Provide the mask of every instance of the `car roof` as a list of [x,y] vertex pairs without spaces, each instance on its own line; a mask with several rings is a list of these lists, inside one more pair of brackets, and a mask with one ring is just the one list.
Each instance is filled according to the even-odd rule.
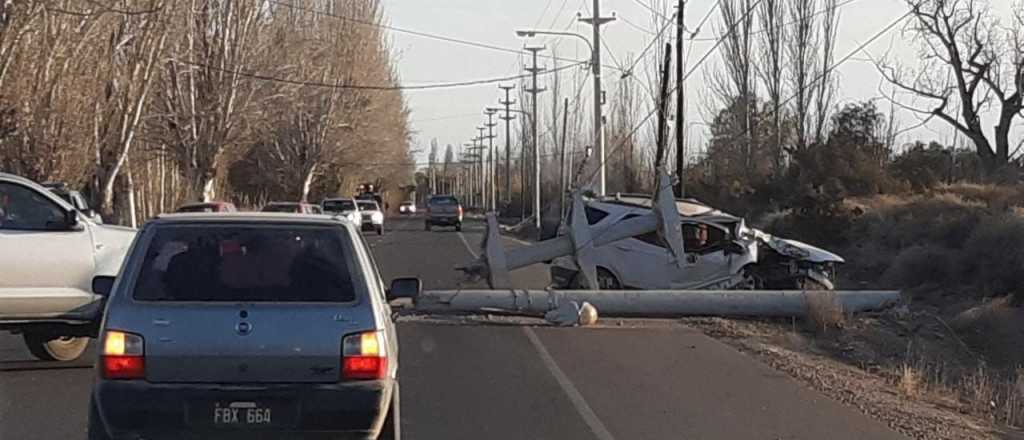
[[190,223],[249,223],[278,224],[282,223],[312,225],[336,225],[340,223],[349,223],[347,219],[341,216],[303,214],[289,213],[250,212],[235,212],[231,213],[170,213],[158,215],[152,222],[163,224]]
[[[694,199],[677,199],[676,203],[679,213],[682,217],[691,218],[713,219],[718,221],[735,220],[739,220],[739,218],[731,214],[720,211]],[[652,209],[652,199],[650,196],[638,194],[618,194],[601,198],[592,199],[592,201],[606,205],[616,205],[628,208]]]

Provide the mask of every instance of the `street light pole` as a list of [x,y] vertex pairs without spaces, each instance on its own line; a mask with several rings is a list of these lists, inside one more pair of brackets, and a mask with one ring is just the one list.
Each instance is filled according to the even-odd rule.
[[603,95],[601,76],[600,29],[601,25],[615,20],[614,14],[610,17],[600,17],[599,0],[594,0],[594,17],[588,18],[578,18],[582,22],[593,25],[593,42],[582,35],[571,32],[552,30],[537,30],[529,29],[516,31],[520,37],[532,37],[540,35],[568,36],[577,38],[586,43],[591,53],[591,58],[590,62],[593,75],[594,91],[594,116],[593,131],[594,143],[598,145],[599,157],[598,161],[599,171],[599,195],[605,195],[607,191],[606,184],[606,172],[605,145],[603,131],[603,115],[602,111]]
[[526,50],[532,52],[532,67],[525,69],[532,73],[532,88],[526,91],[532,94],[531,102],[532,110],[531,127],[532,125],[532,146],[534,177],[534,188],[533,213],[535,217],[535,225],[539,231],[541,227],[541,176],[539,154],[538,136],[537,123],[538,119],[537,102],[537,94],[544,91],[546,89],[539,88],[537,82],[538,73],[546,69],[538,66],[538,53],[546,48],[542,46],[536,46],[534,47],[525,47]]
[[602,17],[600,11],[600,0],[593,0],[593,17],[587,18],[580,18],[581,22],[591,24],[593,28],[592,60],[593,78],[595,95],[594,110],[594,143],[598,146],[599,186],[599,194],[603,196],[607,194],[606,175],[606,159],[605,141],[603,131],[603,116],[602,112],[603,98],[601,80],[601,40],[600,29],[603,24],[616,20],[614,14],[610,17]]

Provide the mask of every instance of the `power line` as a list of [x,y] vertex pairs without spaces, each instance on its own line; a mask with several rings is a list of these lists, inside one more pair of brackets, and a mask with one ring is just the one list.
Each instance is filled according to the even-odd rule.
[[630,67],[622,71],[622,77],[626,77],[631,76],[636,66],[643,60],[647,53],[660,39],[666,30],[670,27],[674,27],[672,21],[668,21],[655,35],[648,44],[636,58]]
[[622,15],[619,15],[617,18],[625,23],[631,27],[639,31],[653,36],[655,33],[636,24],[626,18]]
[[[528,53],[521,49],[514,49],[490,44],[471,41],[443,35],[435,34],[407,29],[363,19],[359,18],[344,16],[317,9],[301,6],[276,0],[267,0],[269,3],[280,6],[346,21],[368,26],[440,41],[514,54],[522,55]],[[581,62],[587,62],[587,60],[582,60],[559,58],[552,55],[541,55],[542,58],[552,59],[556,59],[560,61]],[[602,66],[609,68],[619,70],[614,66]]]
[[[381,86],[328,83],[296,80],[237,70],[226,69],[201,63],[179,60],[175,60],[180,63],[264,81],[268,81],[303,86],[336,89],[370,90],[387,91],[410,90],[426,90],[451,88],[490,84],[521,79],[530,76],[530,74],[523,74],[505,77],[457,82],[405,86]],[[545,75],[585,64],[585,62],[577,62],[544,72]]]
[[717,0],[715,4],[712,6],[701,20],[691,35],[691,38],[695,37],[698,34],[712,14],[721,4],[721,0]]

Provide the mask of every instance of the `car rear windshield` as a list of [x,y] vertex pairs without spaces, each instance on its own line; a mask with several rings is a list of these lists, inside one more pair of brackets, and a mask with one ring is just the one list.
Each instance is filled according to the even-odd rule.
[[350,302],[356,299],[355,282],[357,265],[351,240],[340,228],[324,226],[297,226],[291,225],[271,226],[205,225],[158,226],[147,248],[144,261],[133,290],[133,298],[142,301],[274,302]]
[[376,202],[370,202],[360,201],[358,203],[360,210],[365,211],[372,211],[379,210],[379,208]]
[[193,205],[191,206],[186,206],[179,208],[177,212],[182,213],[209,213],[216,212],[216,207],[212,205]]
[[351,211],[356,209],[355,203],[350,200],[340,200],[336,201],[327,201],[323,202],[323,210],[327,212],[336,212]]
[[458,201],[455,197],[435,197],[430,199],[429,203],[432,205],[457,205]]

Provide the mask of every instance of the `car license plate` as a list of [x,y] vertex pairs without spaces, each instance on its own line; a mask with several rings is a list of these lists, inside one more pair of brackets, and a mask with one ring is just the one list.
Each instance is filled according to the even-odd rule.
[[212,425],[219,427],[252,427],[269,426],[274,424],[274,413],[272,408],[268,406],[263,406],[255,402],[241,401],[234,402],[217,402],[213,404],[212,409],[209,415]]

